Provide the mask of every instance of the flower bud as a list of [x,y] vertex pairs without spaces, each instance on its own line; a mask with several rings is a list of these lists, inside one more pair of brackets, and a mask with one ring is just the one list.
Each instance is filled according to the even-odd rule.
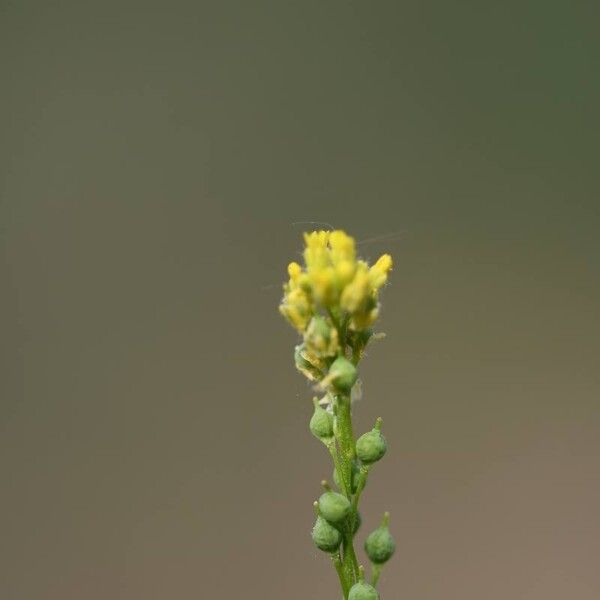
[[382,564],[388,561],[394,553],[395,549],[395,542],[389,531],[388,525],[389,515],[387,512],[381,525],[371,533],[370,533],[365,542],[365,552],[373,564]]
[[294,351],[295,367],[301,372],[310,380],[319,380],[324,376],[320,369],[321,365],[319,360],[306,350],[305,344],[300,344],[295,347]]
[[327,491],[319,497],[318,505],[320,514],[328,521],[333,524],[339,524],[349,515],[351,508],[349,500],[341,494],[331,491]]
[[319,549],[325,552],[335,552],[340,546],[342,539],[342,535],[337,529],[321,516],[318,516],[315,523],[311,534],[314,543]]
[[339,347],[337,329],[330,324],[326,319],[318,315],[311,319],[304,336],[305,346],[315,355],[321,357],[332,357],[337,354]]
[[[351,488],[351,492],[355,493],[357,489],[359,474],[360,476],[360,469],[358,465],[354,462],[352,463]],[[339,489],[343,490],[343,485],[336,468],[333,472],[333,479],[335,483]]]
[[379,594],[375,588],[363,580],[360,580],[352,586],[349,593],[348,600],[379,600],[380,598]]
[[356,368],[353,363],[343,356],[339,356],[332,364],[330,368],[328,377],[336,388],[342,392],[347,393],[350,391],[357,379],[358,374]]
[[361,461],[365,464],[371,464],[381,459],[387,451],[387,444],[385,439],[379,430],[380,424],[380,420],[373,430],[362,435],[356,442],[356,454]]
[[310,430],[313,435],[322,441],[325,442],[329,441],[334,435],[333,426],[334,420],[333,415],[318,405],[318,399],[314,397],[314,412],[311,418],[309,425]]

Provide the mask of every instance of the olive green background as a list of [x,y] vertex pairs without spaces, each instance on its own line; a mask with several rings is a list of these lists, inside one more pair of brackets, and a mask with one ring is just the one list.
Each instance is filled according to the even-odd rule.
[[396,261],[379,325],[388,338],[372,346],[362,368],[365,395],[354,411],[359,432],[381,414],[391,450],[373,474],[364,499],[362,536],[390,509],[399,551],[382,577],[382,598],[420,600],[596,600],[600,587],[599,232],[598,109],[600,90],[597,6],[590,2],[23,2],[0,1],[0,304],[0,597],[4,600],[338,599],[335,572],[308,538],[319,480],[330,475],[328,456],[307,431],[312,390],[292,366],[293,332],[276,312],[287,262],[298,256],[307,220],[345,229],[357,237],[361,254],[370,260],[389,250]]

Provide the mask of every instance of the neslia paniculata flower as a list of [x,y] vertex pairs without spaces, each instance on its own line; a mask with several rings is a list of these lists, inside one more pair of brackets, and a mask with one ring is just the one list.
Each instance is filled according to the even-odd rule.
[[360,526],[359,502],[371,470],[387,451],[387,442],[381,431],[381,418],[377,420],[375,427],[355,440],[352,421],[352,399],[359,387],[359,363],[369,342],[382,334],[374,335],[373,329],[380,312],[380,292],[387,282],[393,263],[390,254],[384,254],[372,265],[357,257],[355,240],[343,231],[315,231],[304,234],[303,265],[292,261],[287,268],[288,279],[283,287],[284,294],[279,307],[280,312],[302,338],[294,349],[294,365],[323,395],[321,399],[315,398],[313,412],[309,425],[310,432],[325,445],[333,461],[333,480],[338,490],[333,490],[326,481],[321,482],[325,490],[315,503],[316,519],[312,531],[312,539],[317,548],[331,556],[345,600],[379,600],[380,596],[376,588],[383,564],[394,554],[395,544],[388,528],[388,512],[381,525],[367,537],[365,544],[366,553],[372,565],[371,582],[366,582],[354,549],[354,538]]

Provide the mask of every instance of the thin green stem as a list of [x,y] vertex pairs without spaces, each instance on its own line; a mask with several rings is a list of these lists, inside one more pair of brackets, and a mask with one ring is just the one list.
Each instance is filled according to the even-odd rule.
[[346,474],[343,469],[339,458],[338,451],[335,440],[330,441],[332,442],[327,443],[327,447],[332,457],[335,469],[338,475],[338,479],[342,485],[342,491],[345,496],[350,497],[351,491],[351,486],[350,482],[346,479]]
[[341,559],[339,552],[335,552],[337,553],[332,554],[331,558],[339,578],[343,593],[344,599],[347,599],[350,587],[346,579]]
[[358,562],[353,545],[353,533],[351,527],[349,526],[345,528],[343,535],[343,551],[344,549],[343,564],[349,580],[353,585],[357,581],[358,573]]
[[357,488],[354,496],[352,500],[352,508],[354,512],[356,512],[361,494],[364,489],[366,485],[368,475],[370,467],[367,465],[361,465],[360,471],[357,484]]
[[[350,395],[336,395],[336,407],[335,434],[339,449],[338,455],[340,475],[343,481],[350,482],[345,495],[351,500],[352,463],[355,455],[355,446],[351,416]],[[343,532],[343,562],[344,570],[350,582],[355,583],[358,571],[358,564],[353,546],[353,533],[354,515],[352,514]]]
[[355,446],[351,414],[351,406],[350,395],[340,395],[336,396],[336,403],[337,407],[335,435],[339,446],[339,456],[342,468],[347,477],[347,481],[351,482],[352,468],[352,464],[355,454]]
[[376,587],[380,577],[382,569],[382,565],[373,564],[372,567],[372,579],[371,583],[373,587]]
[[[352,493],[352,485],[353,463],[355,456],[355,444],[351,413],[351,401],[350,394],[337,394],[334,399],[334,428],[335,442],[332,446],[328,445],[339,479],[342,484],[344,495],[352,502],[352,510],[342,532],[343,537],[341,563],[340,569],[346,583],[347,588],[342,587],[346,599],[348,591],[358,580],[359,566],[353,545],[354,531],[359,496],[366,482],[366,474],[363,478],[362,487],[355,497]],[[339,318],[330,311],[329,315],[337,330],[340,344],[340,355],[345,356],[346,352],[346,331],[348,323],[348,318]],[[359,357],[353,353],[356,363]],[[341,579],[340,570],[338,570],[338,575]]]
[[370,467],[367,465],[361,465],[360,472],[358,478],[356,492],[352,498],[351,507],[351,514],[352,524],[353,528],[357,517],[358,510],[358,506],[361,494],[364,489],[366,485],[367,480]]

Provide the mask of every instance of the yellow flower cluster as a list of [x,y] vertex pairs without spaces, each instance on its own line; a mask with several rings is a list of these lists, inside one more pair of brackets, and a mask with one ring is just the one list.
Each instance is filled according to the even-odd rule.
[[348,319],[348,324],[352,330],[364,330],[371,326],[378,314],[378,291],[386,283],[388,274],[392,267],[392,257],[387,254],[382,255],[373,266],[369,267],[367,263],[356,258],[355,240],[342,231],[316,231],[304,234],[305,245],[304,256],[305,269],[295,262],[290,263],[288,267],[289,280],[284,286],[284,296],[280,306],[280,312],[299,332],[304,333],[308,327],[312,317],[319,312],[319,307],[338,316],[341,320]]

